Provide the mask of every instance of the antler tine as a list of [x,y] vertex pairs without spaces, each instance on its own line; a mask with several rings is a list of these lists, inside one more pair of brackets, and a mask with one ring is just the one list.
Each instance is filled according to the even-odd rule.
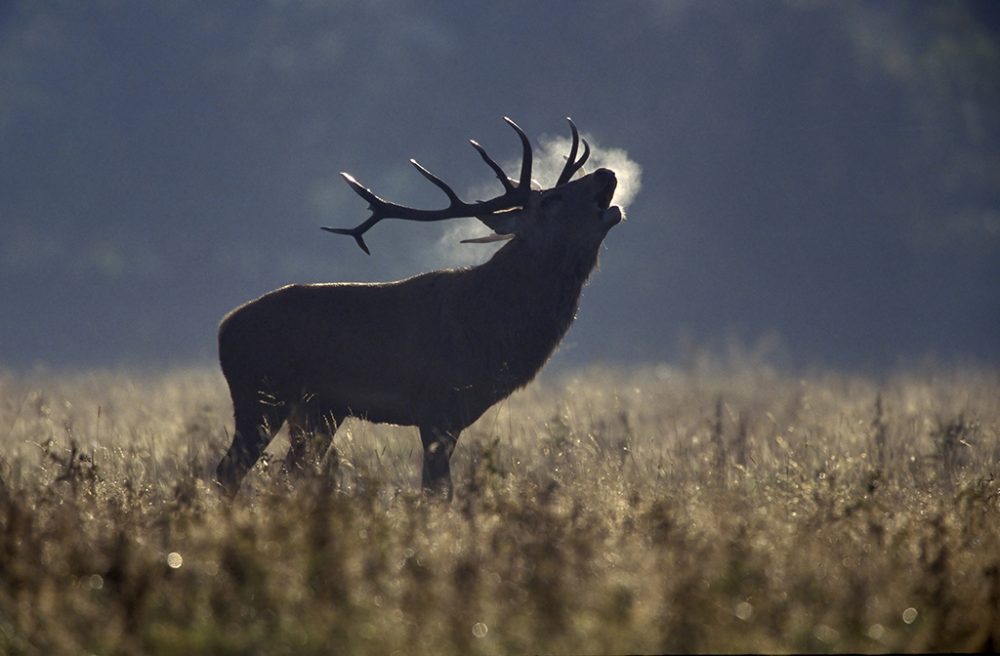
[[450,206],[454,206],[464,204],[450,186],[421,165],[413,158],[408,161],[416,168],[418,172],[444,192],[448,197],[450,201]]
[[591,152],[589,144],[585,139],[581,139],[584,147],[584,152],[574,167],[574,172],[582,167],[588,160],[590,156]]
[[410,163],[427,179],[444,192],[449,198],[449,207],[439,210],[424,210],[399,205],[382,199],[345,171],[340,174],[352,190],[368,202],[371,214],[367,220],[353,228],[337,228],[323,227],[322,229],[331,233],[352,236],[363,251],[370,254],[362,235],[382,219],[393,218],[421,221],[436,221],[460,217],[483,216],[524,205],[531,192],[530,180],[532,163],[530,142],[524,132],[511,119],[503,118],[519,134],[523,149],[521,175],[517,188],[500,167],[475,141],[471,142],[484,160],[500,178],[505,190],[503,194],[489,200],[470,203],[463,202],[449,185],[411,158]]
[[336,234],[352,236],[358,245],[366,254],[370,255],[371,253],[363,238],[363,234],[371,225],[364,227],[360,226],[356,228],[349,229],[325,227],[321,227],[322,230]]
[[559,186],[568,182],[574,171],[573,166],[576,160],[576,156],[579,144],[579,135],[578,130],[574,123],[570,117],[566,117],[571,129],[572,141],[570,151],[563,169],[557,181],[555,186]]
[[506,116],[502,119],[516,131],[521,141],[523,150],[522,163],[518,185],[518,188],[522,190],[530,190],[531,186],[532,156],[532,150],[529,139],[522,129],[511,119]]
[[385,202],[369,189],[365,187],[355,178],[350,173],[344,172],[340,172],[341,176],[350,187],[359,195],[373,205],[381,204]]
[[515,188],[510,179],[500,166],[491,158],[480,144],[474,140],[470,139],[469,143],[474,147],[488,166],[493,170],[503,186],[506,192],[510,193],[514,192]]
[[572,177],[584,164],[590,158],[590,147],[586,139],[582,139],[584,151],[581,157],[577,161],[576,156],[580,139],[578,131],[574,123],[570,117],[567,117],[572,133],[572,142],[570,152],[565,165],[556,183],[556,187],[569,181]]

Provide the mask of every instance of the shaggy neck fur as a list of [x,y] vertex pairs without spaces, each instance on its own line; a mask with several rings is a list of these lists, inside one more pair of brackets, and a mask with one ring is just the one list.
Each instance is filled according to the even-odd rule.
[[582,249],[578,245],[559,243],[543,250],[517,240],[503,247],[487,262],[469,272],[474,277],[473,284],[479,290],[475,306],[469,309],[476,319],[465,322],[465,327],[482,327],[479,334],[468,335],[489,365],[480,372],[492,378],[476,381],[482,385],[494,386],[497,393],[505,395],[531,381],[556,348],[574,319],[582,288],[596,264],[598,245]]

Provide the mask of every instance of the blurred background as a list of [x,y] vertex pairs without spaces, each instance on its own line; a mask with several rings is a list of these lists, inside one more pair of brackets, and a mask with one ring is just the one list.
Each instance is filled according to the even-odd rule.
[[357,0],[2,2],[0,6],[0,367],[17,369],[163,365],[212,361],[217,323],[230,308],[289,282],[386,280],[488,257],[489,247],[451,248],[455,231],[447,224],[381,223],[366,236],[374,255],[366,256],[350,239],[322,233],[320,225],[352,226],[366,218],[366,207],[336,175],[347,169],[384,197],[413,206],[440,207],[445,198],[406,164],[412,156],[462,191],[482,190],[493,177],[465,141],[475,137],[499,160],[517,160],[518,142],[499,117],[510,114],[538,142],[566,135],[566,114],[609,156],[627,165],[634,193],[627,222],[613,229],[556,364],[678,362],[694,352],[752,352],[785,365],[885,372],[914,362],[1000,363],[1000,2],[666,2],[655,0],[478,3]]

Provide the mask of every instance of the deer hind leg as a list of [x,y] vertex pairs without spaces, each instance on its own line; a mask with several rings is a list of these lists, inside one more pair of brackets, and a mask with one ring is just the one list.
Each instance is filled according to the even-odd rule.
[[284,403],[262,399],[259,391],[247,392],[231,390],[234,404],[235,428],[232,444],[218,466],[216,472],[216,480],[221,486],[225,495],[231,498],[235,496],[243,479],[260,457],[288,415],[288,407]]
[[285,458],[284,471],[294,477],[309,473],[316,473],[324,455],[330,448],[334,434],[341,421],[330,412],[323,409],[321,405],[310,399],[295,405],[288,418],[290,445]]
[[420,426],[420,434],[424,449],[422,479],[422,487],[425,494],[431,497],[441,498],[451,501],[453,494],[453,488],[450,473],[450,459],[460,434],[460,430],[446,430],[433,427]]

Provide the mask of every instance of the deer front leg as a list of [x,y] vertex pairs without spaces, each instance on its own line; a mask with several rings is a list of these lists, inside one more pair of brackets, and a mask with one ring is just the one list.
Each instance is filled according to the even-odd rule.
[[294,407],[288,418],[290,446],[286,455],[283,470],[287,474],[296,477],[316,473],[324,456],[330,447],[334,435],[341,421],[332,412],[324,411],[317,405],[310,407],[306,404]]
[[287,412],[283,406],[262,407],[250,402],[241,404],[238,400],[236,404],[234,437],[231,446],[219,464],[216,471],[216,480],[225,496],[229,498],[235,497],[244,478],[257,461],[285,419]]
[[441,498],[450,501],[453,495],[453,488],[450,473],[450,458],[457,442],[460,432],[456,430],[450,431],[432,427],[420,426],[420,433],[424,451],[422,481],[422,487],[425,494],[432,497]]

